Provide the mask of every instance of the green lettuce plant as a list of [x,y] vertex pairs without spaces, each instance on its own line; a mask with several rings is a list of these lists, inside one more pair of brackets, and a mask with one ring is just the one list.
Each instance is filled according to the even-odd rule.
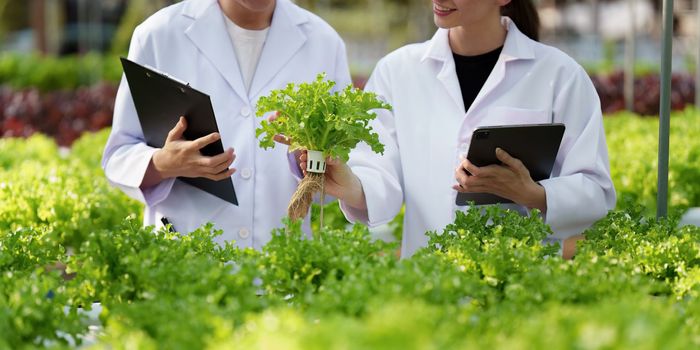
[[[285,135],[290,141],[289,151],[308,150],[322,152],[324,158],[337,158],[347,161],[351,150],[364,141],[374,152],[383,154],[384,148],[379,139],[379,135],[373,131],[370,123],[376,116],[373,109],[391,109],[390,105],[382,101],[373,93],[356,89],[349,85],[342,90],[333,92],[336,82],[325,80],[325,74],[319,74],[314,82],[296,84],[290,83],[283,89],[271,91],[269,95],[259,98],[257,105],[257,114],[260,118],[270,112],[277,112],[277,117],[272,120],[263,120],[255,135],[260,139],[260,147],[267,149],[275,146],[274,135]],[[323,197],[323,174],[309,173],[300,184],[291,201],[288,209],[289,217],[295,220],[303,217],[307,214],[314,192],[321,192]],[[320,221],[322,227],[323,217],[322,211]]]
[[374,152],[383,154],[384,146],[380,143],[378,134],[373,132],[369,124],[376,116],[372,109],[391,109],[391,106],[377,98],[374,93],[356,89],[349,85],[340,91],[332,92],[336,82],[325,80],[325,74],[319,74],[314,82],[297,84],[290,83],[284,89],[272,91],[269,95],[259,99],[257,105],[257,115],[261,117],[272,111],[277,111],[280,115],[272,121],[263,120],[255,135],[260,139],[260,146],[266,149],[273,147],[275,143],[273,137],[278,134],[287,136],[291,141],[289,152],[304,149],[322,151],[324,156],[338,158],[347,161],[350,152],[360,142],[366,142]]

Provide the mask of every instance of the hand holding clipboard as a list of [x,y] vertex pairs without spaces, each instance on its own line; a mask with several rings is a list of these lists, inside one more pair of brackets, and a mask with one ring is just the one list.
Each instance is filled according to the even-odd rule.
[[202,155],[201,150],[211,144],[220,140],[220,135],[215,132],[191,141],[184,139],[183,135],[187,128],[187,122],[185,117],[181,117],[173,129],[171,129],[160,152],[156,152],[153,156],[153,163],[161,174],[171,175],[167,177],[176,177],[178,176],[190,178],[202,177],[215,181],[220,181],[231,177],[236,169],[229,169],[229,167],[235,159],[235,153],[231,147],[222,153],[210,157]]
[[235,169],[227,169],[235,157],[232,150],[224,151],[216,121],[209,96],[192,88],[188,85],[165,74],[121,57],[122,64],[146,142],[150,147],[167,148],[170,156],[176,154],[178,159],[187,163],[176,168],[172,159],[154,159],[154,164],[159,162],[166,176],[176,176],[180,180],[233,204],[238,205],[233,183],[230,177]]

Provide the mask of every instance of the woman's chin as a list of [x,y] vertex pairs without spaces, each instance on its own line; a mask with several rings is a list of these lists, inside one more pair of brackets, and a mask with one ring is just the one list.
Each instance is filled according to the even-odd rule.
[[439,28],[446,29],[452,28],[456,25],[450,21],[445,20],[445,19],[440,16],[436,15],[434,15],[434,21],[435,25]]

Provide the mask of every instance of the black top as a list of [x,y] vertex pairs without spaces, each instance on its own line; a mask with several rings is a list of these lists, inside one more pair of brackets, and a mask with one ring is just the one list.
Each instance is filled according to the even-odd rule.
[[453,53],[456,68],[456,72],[459,82],[466,112],[474,101],[494,67],[500,55],[502,46],[492,51],[474,56],[464,56]]

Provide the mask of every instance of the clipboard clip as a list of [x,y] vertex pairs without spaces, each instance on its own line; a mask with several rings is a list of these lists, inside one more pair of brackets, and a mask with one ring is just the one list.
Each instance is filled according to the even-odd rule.
[[[149,65],[145,64],[143,64],[143,66],[167,78],[189,87],[190,85],[189,83],[172,76],[165,72],[159,70]],[[146,75],[149,79],[151,76],[150,72],[146,72]],[[184,89],[180,89],[184,94]]]

